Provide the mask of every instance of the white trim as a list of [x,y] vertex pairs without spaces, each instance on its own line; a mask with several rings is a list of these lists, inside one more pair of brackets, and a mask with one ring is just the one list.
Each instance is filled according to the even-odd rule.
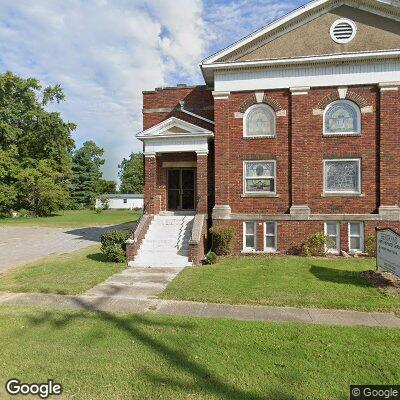
[[[270,253],[274,253],[278,251],[278,225],[276,221],[264,221],[263,226],[263,242],[264,252]],[[275,244],[275,248],[267,247],[266,240],[267,237],[266,226],[267,223],[272,223],[274,226],[274,232]],[[268,236],[272,237],[272,235],[268,234]]]
[[[333,41],[334,41],[339,44],[343,44],[348,43],[353,40],[356,35],[357,31],[357,25],[351,20],[346,18],[342,18],[337,20],[331,25],[330,31],[330,35]],[[334,31],[338,25],[343,23],[349,24],[352,29],[352,34],[349,38],[343,39],[338,38],[334,36]]]
[[[400,3],[396,0],[377,0],[371,1],[371,7],[350,1],[314,0],[307,4],[298,8],[256,31],[251,34],[203,60],[200,65],[202,66],[217,62],[221,58],[249,44],[253,41],[275,30],[277,31],[266,40],[270,41],[278,37],[283,35],[287,32],[297,28],[342,5],[348,5],[399,21],[400,17],[384,10],[378,10],[380,4],[387,7],[391,7],[398,13],[397,9]],[[257,43],[244,53],[246,54],[259,47],[260,43]],[[303,15],[303,18],[294,23],[290,24],[291,21]],[[317,12],[312,11],[319,7],[323,8]],[[285,28],[281,27],[286,24],[289,25]]]
[[[361,112],[360,108],[357,104],[352,101],[348,100],[344,100],[340,99],[342,100],[337,100],[329,104],[325,109],[323,115],[323,135],[326,136],[336,136],[341,137],[339,136],[347,135],[360,136],[362,132],[362,125]],[[326,113],[334,106],[341,103],[344,103],[348,104],[356,109],[357,119],[358,131],[341,132],[335,133],[326,131]]]
[[212,93],[214,100],[225,100],[229,99],[230,93],[229,91],[213,91]]
[[344,53],[335,53],[323,55],[303,56],[290,58],[286,58],[266,60],[247,61],[231,62],[205,65],[202,67],[206,70],[234,69],[252,67],[276,66],[309,64],[334,62],[355,61],[353,60],[362,61],[374,59],[397,58],[400,56],[400,49],[394,49],[392,50],[366,51],[362,52]]
[[[277,175],[276,160],[244,160],[243,163],[243,194],[269,194],[276,195],[277,193],[277,179],[276,177]],[[266,162],[271,163],[271,161],[274,165],[274,176],[268,177],[263,177],[259,179],[274,179],[274,190],[273,192],[269,191],[247,191],[246,188],[246,180],[249,179],[255,179],[257,178],[246,177],[246,163],[252,163],[250,162],[257,163],[261,163]]]
[[324,224],[324,234],[329,237],[328,232],[327,225],[330,224],[335,224],[336,226],[336,249],[329,249],[326,245],[325,247],[325,251],[330,254],[339,254],[340,252],[340,222],[336,221],[325,221]]
[[[243,252],[256,252],[257,246],[257,223],[254,221],[244,221],[243,224],[243,236],[242,240],[243,242],[242,249],[243,247]],[[254,248],[252,248],[246,247],[246,236],[253,236],[253,235],[247,234],[246,228],[246,224],[248,223],[253,223],[254,230]]]
[[[135,136],[140,140],[145,139],[167,137],[180,137],[201,136],[212,137],[214,132],[175,117],[171,117],[166,120],[159,123],[146,130],[144,130]],[[183,130],[188,131],[183,133],[164,133],[173,127],[177,127]]]
[[[361,195],[362,181],[361,158],[343,158],[339,159],[323,159],[323,194],[339,196],[344,195],[342,196],[347,196],[352,195],[357,196]],[[326,162],[358,162],[358,175],[359,173],[358,186],[357,191],[342,191],[326,190]]]
[[226,68],[220,71],[215,72],[214,82],[216,90],[221,90],[238,91],[283,89],[299,87],[317,87],[367,85],[375,85],[381,82],[389,82],[398,80],[400,73],[400,51],[397,59],[386,60],[378,58],[367,62],[353,62],[309,63],[302,66],[297,65],[265,68],[254,68],[250,67],[239,69]]
[[209,119],[202,116],[189,111],[184,108],[185,103],[183,100],[179,102],[181,107],[180,111],[194,117],[207,122],[213,125],[215,125],[215,122]]
[[[364,222],[360,221],[349,221],[348,224],[348,244],[349,252],[352,253],[363,253],[365,244],[364,243]],[[360,249],[351,249],[351,237],[360,237]],[[353,224],[359,224],[360,226],[360,236],[352,235],[351,236],[350,225]]]
[[[243,137],[246,138],[276,138],[276,113],[274,109],[270,106],[268,104],[262,103],[258,103],[249,107],[245,112],[243,116]],[[268,134],[260,135],[247,135],[247,122],[248,116],[253,110],[259,108],[263,108],[268,110],[272,113],[273,121],[273,133],[272,135]]]

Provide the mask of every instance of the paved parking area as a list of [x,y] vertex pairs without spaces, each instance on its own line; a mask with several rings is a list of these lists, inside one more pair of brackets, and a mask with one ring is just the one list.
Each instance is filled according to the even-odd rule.
[[[39,259],[51,254],[58,254],[72,252],[98,243],[102,232],[112,228],[110,227],[67,228],[25,227],[20,227],[0,226],[0,274],[10,269]],[[126,225],[122,228],[126,229],[130,226]],[[119,226],[114,228],[121,228]]]

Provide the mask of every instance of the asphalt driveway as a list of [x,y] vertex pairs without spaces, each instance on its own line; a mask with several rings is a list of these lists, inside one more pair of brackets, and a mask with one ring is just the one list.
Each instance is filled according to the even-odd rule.
[[126,229],[133,228],[133,225],[120,225],[116,226],[79,228],[57,228],[35,227],[22,227],[0,226],[0,274],[14,267],[20,266],[44,257],[51,254],[58,254],[72,252],[95,244],[99,242],[101,234],[106,230],[113,229]]

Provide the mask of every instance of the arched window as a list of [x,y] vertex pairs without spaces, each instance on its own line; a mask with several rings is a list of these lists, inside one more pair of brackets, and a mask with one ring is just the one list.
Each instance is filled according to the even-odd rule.
[[359,107],[353,102],[346,100],[340,100],[332,103],[326,108],[324,116],[324,134],[327,135],[354,134],[361,134],[361,115]]
[[276,131],[276,116],[274,110],[269,106],[265,104],[257,104],[248,108],[244,115],[244,137],[275,137]]

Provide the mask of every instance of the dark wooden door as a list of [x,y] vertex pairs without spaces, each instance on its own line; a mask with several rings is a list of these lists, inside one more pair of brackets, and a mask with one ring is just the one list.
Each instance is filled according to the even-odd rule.
[[168,210],[172,211],[177,210],[195,210],[195,169],[168,169]]

